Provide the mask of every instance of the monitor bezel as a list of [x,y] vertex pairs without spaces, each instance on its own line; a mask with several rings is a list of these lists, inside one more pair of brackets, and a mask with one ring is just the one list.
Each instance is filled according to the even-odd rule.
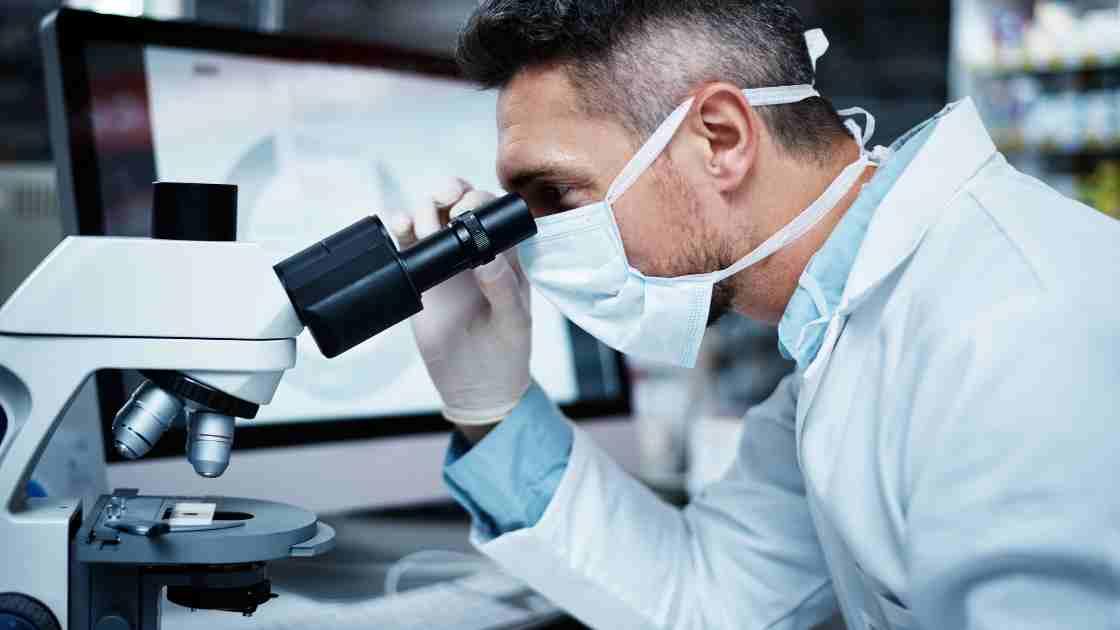
[[[63,7],[45,17],[41,29],[44,52],[52,149],[58,175],[59,200],[66,235],[103,235],[105,230],[98,166],[91,115],[92,101],[84,54],[90,43],[122,44],[139,47],[154,45],[285,59],[360,66],[415,73],[444,79],[463,80],[452,58],[419,51],[337,38],[297,36],[181,21],[166,21],[96,13]],[[438,414],[399,415],[238,426],[235,450],[265,449],[449,432],[451,426]],[[561,406],[566,415],[576,421],[628,417],[632,408],[628,369],[620,353],[610,352],[617,367],[620,394],[617,398],[579,402]],[[111,447],[111,420],[127,399],[123,375],[117,370],[104,370],[95,374],[106,458],[110,463],[127,462]],[[183,456],[184,430],[174,427],[145,458]]]

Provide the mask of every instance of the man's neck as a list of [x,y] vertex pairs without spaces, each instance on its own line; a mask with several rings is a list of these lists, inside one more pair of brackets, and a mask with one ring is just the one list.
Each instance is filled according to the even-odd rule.
[[[821,248],[857,199],[864,185],[874,176],[875,168],[869,166],[840,202],[808,233],[762,262],[731,279],[729,283],[734,296],[733,305],[736,312],[753,319],[774,324],[779,322],[797,287],[799,279],[813,257]],[[840,146],[835,158],[826,166],[787,159],[774,161],[772,172],[758,174],[769,184],[764,188],[756,188],[758,199],[749,202],[748,208],[773,208],[770,224],[754,235],[752,249],[786,225],[817,200],[837,178],[844,169],[858,159],[859,153],[854,143],[847,141]]]

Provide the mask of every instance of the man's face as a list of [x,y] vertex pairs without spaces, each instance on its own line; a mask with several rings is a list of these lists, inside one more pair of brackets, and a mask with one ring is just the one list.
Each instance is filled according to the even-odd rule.
[[[498,176],[506,189],[524,196],[537,218],[603,201],[610,185],[644,141],[612,116],[588,114],[579,92],[559,67],[524,70],[501,93],[498,108],[499,149]],[[713,271],[720,266],[716,236],[707,219],[704,200],[686,174],[664,154],[613,207],[630,264],[648,276],[669,277]]]

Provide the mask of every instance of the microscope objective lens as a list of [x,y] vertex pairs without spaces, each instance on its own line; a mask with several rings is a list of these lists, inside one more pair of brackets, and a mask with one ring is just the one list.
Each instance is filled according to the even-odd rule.
[[183,408],[183,402],[177,397],[168,393],[149,381],[145,381],[135,391],[118,413],[113,422],[114,445],[117,452],[127,459],[137,459],[147,454],[169,428]]

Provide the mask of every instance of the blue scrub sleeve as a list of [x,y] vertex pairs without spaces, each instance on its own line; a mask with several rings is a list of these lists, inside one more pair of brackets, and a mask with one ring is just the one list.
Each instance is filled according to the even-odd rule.
[[519,405],[481,441],[473,447],[458,432],[454,432],[445,460],[443,476],[453,496],[472,516],[477,527],[493,537],[536,525],[542,516],[560,484],[568,463],[573,441],[573,430],[568,420],[535,381]]

